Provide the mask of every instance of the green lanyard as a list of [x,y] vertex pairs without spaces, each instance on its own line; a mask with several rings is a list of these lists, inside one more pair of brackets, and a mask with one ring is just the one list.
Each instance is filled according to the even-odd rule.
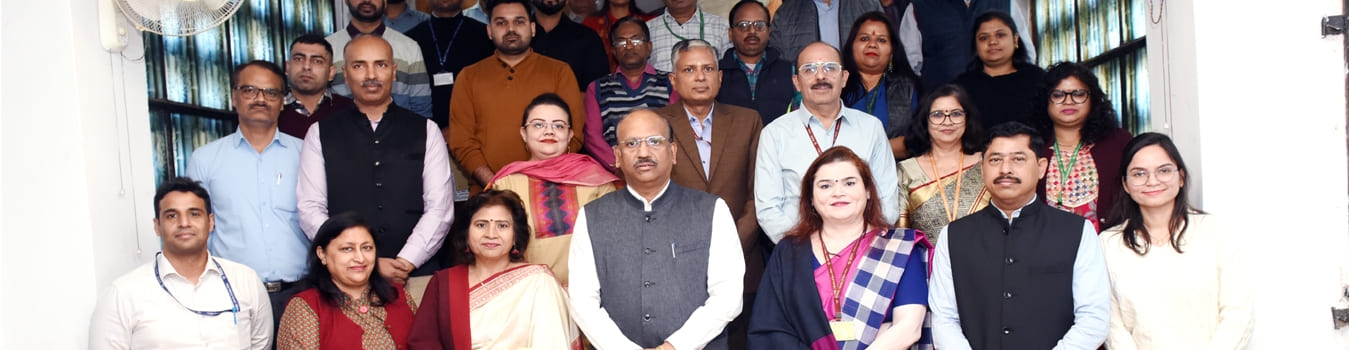
[[[699,35],[698,39],[704,39],[705,22],[702,11],[698,9],[699,25]],[[670,25],[666,16],[662,16],[662,19],[666,28],[669,33],[682,41],[687,39],[674,32]]]
[[1066,166],[1059,160],[1061,152],[1056,141],[1053,146],[1058,169],[1060,170],[1061,182],[1058,195],[1058,206],[1063,208],[1063,194],[1068,186],[1069,173],[1075,166],[1079,152],[1082,146],[1082,142],[1079,141],[1076,146],[1068,164]]

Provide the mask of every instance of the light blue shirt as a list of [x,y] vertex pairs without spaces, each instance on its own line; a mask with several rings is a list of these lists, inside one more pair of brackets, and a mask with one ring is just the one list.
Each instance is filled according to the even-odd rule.
[[[1082,236],[1074,262],[1072,284],[1074,324],[1053,349],[1095,349],[1105,342],[1109,330],[1110,308],[1110,284],[1097,232],[1090,221],[1085,221],[1082,231]],[[961,328],[952,276],[947,227],[943,227],[937,242],[929,293],[929,307],[932,313],[933,338],[935,347],[944,350],[972,349]],[[1024,205],[1008,217],[1009,224],[1021,215]]]
[[[876,184],[886,222],[896,222],[899,216],[898,179],[895,160],[889,142],[878,119],[859,110],[842,107],[833,127],[828,129],[805,108],[800,108],[776,119],[761,130],[755,164],[754,179],[754,194],[757,220],[763,230],[774,243],[780,241],[788,230],[797,224],[802,178],[819,153],[836,145],[848,147],[869,165]],[[818,152],[807,133],[807,127],[820,146]],[[836,128],[839,135],[835,141],[834,135]]]
[[405,33],[421,23],[432,17],[429,14],[421,12],[409,5],[396,19],[392,19],[386,16],[384,20],[386,26],[401,33]]
[[700,123],[697,117],[693,115],[685,108],[686,115],[688,116],[689,122],[695,136],[695,144],[698,150],[702,168],[706,178],[710,178],[710,159],[712,134],[713,130],[712,126],[713,114],[713,109],[709,108],[709,111],[705,119]]
[[195,150],[192,154],[185,175],[201,183],[211,196],[211,204],[215,217],[215,229],[209,236],[208,247],[213,255],[241,263],[255,270],[262,280],[268,282],[292,282],[300,280],[306,271],[309,241],[300,229],[296,195],[301,140],[277,131],[272,140],[260,154],[257,150],[237,131]]
[[824,1],[818,0],[813,0],[818,16],[818,29],[820,40],[832,46],[837,49],[842,49],[839,28],[839,2],[845,0],[831,0],[827,5]]
[[490,24],[488,16],[485,12],[481,7],[481,1],[480,1],[469,8],[464,10],[463,13],[466,16],[470,18],[478,21],[485,24]]

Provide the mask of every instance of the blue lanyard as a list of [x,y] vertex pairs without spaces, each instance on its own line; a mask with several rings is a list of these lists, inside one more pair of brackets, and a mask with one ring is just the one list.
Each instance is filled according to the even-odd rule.
[[446,61],[450,50],[465,19],[461,17],[446,47],[443,51],[440,49],[438,40],[436,37],[436,31],[433,24],[434,18],[426,20],[433,39],[433,45],[435,48],[438,55],[440,66],[440,72],[446,72]]
[[154,273],[157,281],[163,290],[176,302],[185,309],[202,316],[214,317],[226,312],[231,312],[234,316],[234,324],[237,324],[237,318],[240,307],[239,303],[234,293],[223,268],[213,257],[211,260],[220,272],[221,278],[233,305],[233,309],[218,311],[201,311],[195,310],[184,305],[168,290],[163,281],[158,268],[159,257],[163,252],[156,253],[154,265]]

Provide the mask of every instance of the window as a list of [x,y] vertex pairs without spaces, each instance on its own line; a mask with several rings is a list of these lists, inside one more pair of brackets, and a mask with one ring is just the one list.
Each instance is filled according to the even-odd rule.
[[145,33],[147,78],[156,185],[170,177],[183,175],[192,151],[196,148],[235,131],[238,119],[230,107],[230,74],[235,66],[254,60],[265,60],[282,64],[290,41],[304,33],[330,33],[334,31],[334,2],[330,0],[248,0],[228,22],[209,31],[188,37],[176,37]]
[[1062,61],[1081,62],[1093,68],[1115,109],[1123,127],[1135,134],[1150,131],[1149,94],[1145,33],[1147,18],[1146,0],[1034,0],[1034,11],[1039,63],[1043,68]]

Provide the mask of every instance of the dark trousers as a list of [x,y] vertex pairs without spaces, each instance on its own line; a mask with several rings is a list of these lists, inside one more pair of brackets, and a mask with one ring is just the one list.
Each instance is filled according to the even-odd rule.
[[269,292],[268,294],[272,307],[272,313],[274,322],[273,327],[273,348],[276,348],[277,331],[279,328],[280,321],[289,302],[292,297],[304,289],[303,283],[295,283],[276,292]]
[[743,304],[741,313],[728,324],[728,343],[730,349],[749,349],[747,342],[747,338],[749,322],[752,310],[755,293],[743,294]]

